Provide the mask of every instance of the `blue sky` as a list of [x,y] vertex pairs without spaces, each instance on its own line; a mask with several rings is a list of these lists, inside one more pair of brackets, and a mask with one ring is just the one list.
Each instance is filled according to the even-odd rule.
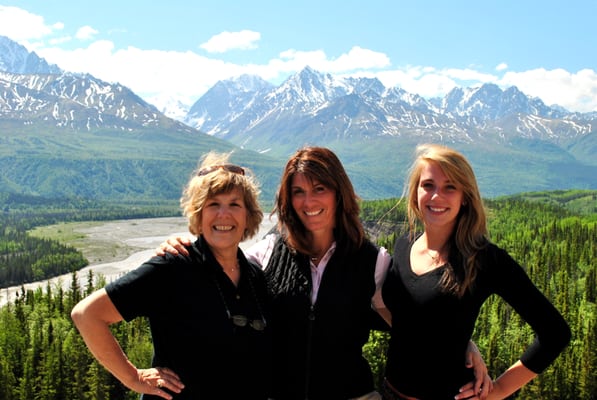
[[504,88],[516,86],[527,95],[539,97],[548,105],[556,103],[573,111],[597,111],[597,34],[594,30],[597,0],[550,1],[546,0],[461,1],[343,0],[316,1],[306,0],[286,4],[282,1],[221,1],[145,0],[54,2],[44,0],[0,1],[0,35],[7,36],[67,71],[89,73],[108,82],[119,82],[158,106],[173,98],[190,105],[218,81],[245,73],[256,74],[275,84],[308,65],[319,71],[339,75],[378,77],[387,87],[397,86],[426,97],[442,96],[456,86],[467,87],[492,82]]

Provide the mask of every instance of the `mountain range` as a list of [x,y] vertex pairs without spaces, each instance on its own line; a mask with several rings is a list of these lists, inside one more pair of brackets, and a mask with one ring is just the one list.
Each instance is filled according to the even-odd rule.
[[597,113],[574,113],[555,105],[545,105],[540,99],[527,96],[515,87],[504,89],[490,83],[474,88],[456,88],[442,98],[427,99],[399,88],[386,88],[378,79],[331,76],[307,67],[276,86],[256,76],[243,76],[217,83],[183,113],[153,106],[120,83],[107,83],[88,74],[76,74],[62,71],[10,39],[0,36],[0,168],[0,190],[54,197],[75,196],[108,199],[175,199],[201,155],[210,150],[233,151],[233,160],[253,168],[261,183],[265,200],[273,198],[280,172],[288,156],[303,144],[329,146],[340,156],[359,194],[366,199],[396,197],[401,195],[406,172],[417,144],[425,142],[443,143],[461,150],[474,166],[482,193],[486,197],[529,191],[576,188],[597,190]]

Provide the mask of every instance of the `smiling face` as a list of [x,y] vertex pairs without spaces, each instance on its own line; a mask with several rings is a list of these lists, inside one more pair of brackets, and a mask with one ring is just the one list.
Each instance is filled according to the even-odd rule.
[[444,173],[437,162],[430,161],[426,161],[422,167],[417,190],[417,205],[422,217],[426,229],[433,228],[439,228],[453,230],[463,201],[463,191],[453,182]]
[[201,226],[201,232],[205,239],[212,249],[223,251],[232,249],[235,251],[243,237],[247,224],[247,211],[241,191],[234,188],[231,192],[216,195],[207,199],[202,211]]
[[336,200],[335,192],[317,181],[308,179],[303,173],[297,173],[292,177],[291,190],[292,207],[307,230],[312,233],[320,231],[326,231],[331,232],[335,226]]

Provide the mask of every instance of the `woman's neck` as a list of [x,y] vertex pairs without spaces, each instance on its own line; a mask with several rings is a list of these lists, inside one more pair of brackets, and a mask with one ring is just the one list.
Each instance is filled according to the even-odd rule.
[[453,233],[453,227],[445,227],[429,226],[425,226],[424,232],[421,236],[421,238],[429,249],[438,250],[445,247],[449,241]]
[[310,242],[311,244],[310,248],[311,254],[310,252],[311,257],[321,258],[329,249],[334,241],[334,236],[332,231],[320,231],[316,232],[311,232],[311,238]]
[[448,262],[449,256],[449,245],[448,238],[443,235],[433,235],[426,231],[416,240],[412,247],[410,258],[411,269],[416,275],[421,275],[444,265]]
[[232,252],[214,252],[214,256],[221,267],[232,283],[236,286],[238,286],[241,271],[236,251]]
[[238,267],[237,249],[224,251],[220,250],[216,250],[212,249],[212,253],[217,261],[222,267],[225,270],[231,270]]

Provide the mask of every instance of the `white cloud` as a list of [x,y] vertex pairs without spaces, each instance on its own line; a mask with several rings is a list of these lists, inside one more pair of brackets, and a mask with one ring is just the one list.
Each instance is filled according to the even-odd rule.
[[80,40],[87,40],[91,39],[100,32],[90,26],[84,26],[80,28],[79,28],[76,34],[75,35],[76,38]]
[[448,68],[439,72],[440,74],[454,79],[461,82],[465,82],[488,83],[495,82],[497,78],[493,75],[484,73],[467,68],[468,69],[460,69]]
[[223,53],[233,49],[248,50],[257,48],[257,43],[261,37],[260,33],[248,30],[244,30],[237,32],[231,32],[225,31],[212,37],[206,42],[198,46],[210,53]]
[[279,58],[277,59],[270,60],[268,64],[270,68],[274,68],[286,75],[299,71],[308,66],[320,72],[329,72],[330,67],[330,63],[324,51],[320,50],[310,51],[300,51],[293,49],[289,49],[279,54]]
[[20,8],[0,5],[0,35],[6,36],[26,46],[29,41],[40,39],[64,28],[63,24],[59,22],[51,25],[46,24],[43,17],[38,15],[32,14]]
[[390,59],[386,54],[355,46],[347,53],[330,62],[330,72],[341,72],[359,69],[379,69],[387,67],[390,65]]
[[[562,69],[546,70],[541,68],[519,72],[511,71],[505,62],[495,67],[494,73],[486,73],[475,67],[460,69],[451,68],[439,69],[428,66],[409,66],[390,68],[391,62],[386,54],[356,46],[337,57],[331,58],[322,50],[306,51],[291,49],[281,52],[278,56],[260,64],[235,64],[211,57],[206,57],[190,51],[184,52],[149,50],[132,47],[117,49],[113,42],[105,40],[97,40],[75,49],[67,50],[60,47],[61,43],[72,41],[71,37],[62,33],[63,23],[47,24],[43,18],[15,7],[0,6],[0,33],[26,46],[48,61],[67,71],[88,73],[100,79],[125,85],[144,98],[173,97],[182,100],[189,106],[218,81],[244,74],[254,74],[274,83],[279,83],[289,75],[309,66],[319,71],[342,75],[377,77],[387,87],[398,87],[427,98],[443,96],[455,87],[470,87],[492,82],[503,88],[515,86],[527,95],[541,98],[547,105],[558,104],[572,111],[586,112],[597,111],[597,73],[592,69],[586,69],[573,73]],[[238,32],[224,32],[212,38],[201,47],[210,52],[254,48],[260,39],[260,33],[246,30]],[[77,34],[78,39],[91,39],[99,32],[86,25]]]
[[280,53],[278,59],[270,60],[269,65],[271,68],[275,68],[287,73],[292,73],[300,70],[307,66],[321,72],[336,74],[346,74],[350,72],[369,70],[377,70],[386,67],[390,65],[390,61],[386,54],[370,50],[355,46],[347,52],[334,59],[329,58],[323,50],[305,51],[290,49]]
[[427,98],[438,97],[442,97],[455,87],[464,86],[471,87],[480,85],[484,83],[493,82],[497,80],[496,76],[469,69],[455,69],[451,68],[447,69],[439,70],[433,67],[411,66],[407,66],[399,69],[383,71],[373,74],[387,87],[399,87],[407,91],[421,96]]
[[243,73],[243,67],[204,57],[192,52],[182,52],[151,50],[145,50],[133,47],[116,50],[114,43],[106,40],[94,41],[89,46],[70,50],[65,50],[57,47],[40,49],[38,54],[63,69],[71,72],[88,73],[100,79],[113,83],[119,83],[126,86],[144,98],[154,97],[169,94],[173,97],[185,98],[189,103],[195,100],[218,81]]
[[541,68],[522,72],[507,72],[500,81],[500,84],[506,86],[515,86],[525,94],[538,97],[547,105],[557,104],[570,110],[582,112],[597,111],[597,73],[591,69],[584,69],[574,73],[561,69],[547,70]]
[[[53,38],[48,40],[48,43],[53,46],[57,46],[68,42],[72,40],[73,39],[69,36],[60,36],[62,37]],[[31,43],[31,47],[34,49],[36,48],[43,47],[43,43]]]

